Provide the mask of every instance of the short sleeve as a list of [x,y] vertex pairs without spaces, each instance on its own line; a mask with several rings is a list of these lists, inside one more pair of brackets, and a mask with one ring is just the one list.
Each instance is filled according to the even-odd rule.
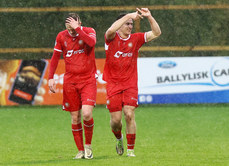
[[137,46],[138,50],[145,42],[146,44],[146,33],[135,33],[134,35],[136,36],[133,36],[137,38]]

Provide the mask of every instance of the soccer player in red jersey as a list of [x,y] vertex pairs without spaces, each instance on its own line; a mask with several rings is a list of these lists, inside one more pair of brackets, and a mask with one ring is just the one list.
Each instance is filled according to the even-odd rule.
[[[61,55],[62,53],[65,63],[65,71],[63,89],[63,110],[70,112],[72,125],[72,131],[75,143],[78,149],[78,153],[74,159],[78,159],[82,158],[91,159],[93,158],[91,143],[92,139],[94,122],[92,114],[93,109],[96,103],[96,95],[97,91],[96,82],[96,73],[95,56],[94,49],[96,42],[96,33],[94,29],[89,27],[85,27],[81,26],[80,17],[75,13],[70,13],[66,19],[65,24],[66,30],[62,31],[57,35],[54,50],[50,64],[49,79],[49,87],[51,92],[55,93],[56,82],[53,78],[56,69]],[[81,122],[81,111],[82,109],[83,123],[83,128]],[[85,147],[83,141],[83,130],[84,128],[85,142]]]
[[[140,48],[143,44],[152,40],[160,36],[161,32],[160,28],[156,20],[152,17],[151,13],[148,8],[144,8],[138,9],[138,7],[136,12],[120,15],[117,19],[105,33],[105,41],[106,59],[103,78],[107,83],[107,107],[109,110],[111,117],[110,123],[112,131],[117,139],[116,150],[119,155],[121,155],[124,153],[123,144],[123,136],[121,132],[122,128],[122,111],[123,111],[126,123],[127,152],[127,156],[135,156],[134,151],[135,140],[136,134],[135,109],[138,105],[138,89],[137,80],[138,82],[137,73],[137,62],[138,52]],[[137,33],[131,34],[133,26],[133,21],[144,17],[147,18],[151,28],[151,30],[147,32],[143,33]]]

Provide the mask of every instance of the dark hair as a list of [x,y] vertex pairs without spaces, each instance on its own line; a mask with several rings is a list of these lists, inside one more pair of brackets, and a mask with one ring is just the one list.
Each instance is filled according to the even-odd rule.
[[71,17],[75,20],[77,21],[77,19],[80,23],[81,22],[80,19],[79,15],[76,13],[69,13],[67,17],[66,18],[66,19],[70,17]]
[[127,13],[122,13],[115,19],[118,20],[125,16]]

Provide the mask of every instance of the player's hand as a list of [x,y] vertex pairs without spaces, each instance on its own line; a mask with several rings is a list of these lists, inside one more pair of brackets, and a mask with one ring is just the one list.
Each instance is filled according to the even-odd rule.
[[70,25],[73,29],[77,29],[75,28],[80,27],[80,23],[77,19],[77,21],[71,17],[68,17],[65,22]]
[[129,14],[132,20],[133,19],[135,21],[143,18],[138,12],[137,10],[136,12],[134,12]]
[[151,16],[151,13],[148,8],[140,8],[142,9],[136,8],[137,12],[138,12],[142,15],[140,16],[147,17]]
[[56,91],[56,83],[54,79],[49,79],[48,84],[49,88],[52,93],[55,93]]

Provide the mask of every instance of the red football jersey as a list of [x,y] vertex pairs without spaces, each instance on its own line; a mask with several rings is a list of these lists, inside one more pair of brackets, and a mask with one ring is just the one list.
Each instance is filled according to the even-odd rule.
[[[129,35],[129,37],[125,39],[121,38],[117,32],[116,31],[116,35],[114,39],[110,41],[106,39],[106,34],[105,36],[105,40],[106,60],[104,70],[103,79],[109,83],[109,82],[116,83],[128,83],[125,85],[130,86],[130,84],[134,86],[137,86],[138,77],[137,76],[137,63],[138,53],[140,48],[146,41],[146,33],[136,33]],[[131,79],[135,81],[133,81],[129,82],[127,81]]]
[[[96,71],[95,58],[94,47],[89,47],[81,38],[78,34],[74,37],[69,34],[68,30],[65,30],[60,32],[57,36],[54,49],[55,51],[62,52],[63,54],[64,59],[65,63],[65,72],[64,79],[65,83],[76,83],[83,82],[88,79],[93,78],[91,77],[95,78]],[[89,27],[81,27],[81,28],[84,32],[90,36],[95,38],[96,37],[96,33],[94,29]]]

